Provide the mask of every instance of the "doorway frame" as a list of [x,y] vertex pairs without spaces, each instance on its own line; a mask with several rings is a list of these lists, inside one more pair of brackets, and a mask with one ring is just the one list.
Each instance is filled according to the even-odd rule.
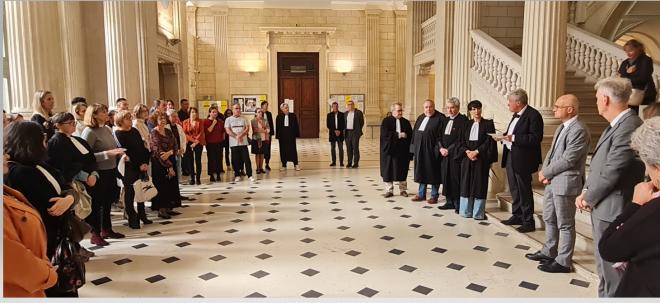
[[[264,27],[260,29],[268,36],[267,46],[268,60],[267,64],[270,75],[269,86],[269,111],[275,113],[279,113],[277,102],[279,99],[278,87],[277,54],[283,52],[318,53],[319,67],[319,138],[327,138],[327,133],[324,121],[328,111],[327,101],[329,97],[329,72],[328,67],[329,39],[329,35],[335,32],[335,28],[301,27],[282,27],[278,28],[270,27]],[[282,36],[287,37],[281,40]],[[319,36],[323,36],[320,40]]]

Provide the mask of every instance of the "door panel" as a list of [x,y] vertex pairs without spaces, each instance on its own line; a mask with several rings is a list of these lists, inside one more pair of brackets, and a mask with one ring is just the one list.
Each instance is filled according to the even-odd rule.
[[318,53],[278,53],[278,96],[279,94],[278,106],[286,99],[294,99],[294,112],[298,118],[302,138],[318,138],[319,132],[319,110],[318,57]]

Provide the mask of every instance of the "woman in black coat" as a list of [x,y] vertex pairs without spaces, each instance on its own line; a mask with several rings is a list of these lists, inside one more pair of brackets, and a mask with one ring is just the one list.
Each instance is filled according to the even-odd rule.
[[[636,40],[632,39],[625,43],[623,47],[628,59],[624,60],[619,67],[618,72],[621,77],[630,79],[633,89],[644,90],[644,96],[641,105],[647,105],[656,101],[657,95],[656,87],[652,77],[653,71],[653,60],[647,55],[645,53],[644,45]],[[638,113],[639,108],[640,107],[638,106],[628,106]]]
[[93,187],[98,179],[98,174],[95,170],[96,162],[95,158],[88,143],[83,139],[72,135],[76,130],[76,119],[71,113],[63,112],[55,115],[52,120],[58,130],[48,142],[48,158],[47,163],[60,171],[65,182],[70,183],[74,180],[85,182],[88,186]]
[[55,126],[51,120],[55,103],[52,93],[49,91],[43,90],[39,90],[35,93],[32,105],[34,112],[30,120],[36,123],[41,127],[43,132],[46,136],[46,140],[49,140],[55,133]]
[[[11,124],[6,131],[5,144],[5,153],[9,155],[9,172],[4,181],[7,185],[21,192],[32,204],[38,211],[45,225],[47,237],[47,258],[52,258],[55,253],[56,247],[65,231],[67,216],[74,202],[74,196],[71,191],[71,187],[65,182],[58,170],[45,163],[47,152],[44,143],[45,136],[40,125],[33,122],[17,122]],[[64,292],[55,286],[45,291],[48,297],[66,297],[77,296],[77,292]]]
[[280,170],[285,170],[287,162],[293,162],[295,169],[300,170],[298,163],[298,158],[296,142],[296,138],[301,136],[296,115],[293,113],[289,112],[289,107],[287,103],[283,103],[279,106],[282,112],[276,117],[276,137],[279,141],[280,155],[282,166]]
[[614,295],[618,297],[660,297],[660,152],[657,147],[660,146],[660,117],[655,117],[648,120],[636,130],[631,139],[631,147],[639,153],[640,158],[645,162],[650,181],[639,183],[635,188],[632,201],[625,206],[623,211],[604,232],[598,246],[601,257],[605,260],[611,262],[619,262],[619,269],[623,270],[623,276]]

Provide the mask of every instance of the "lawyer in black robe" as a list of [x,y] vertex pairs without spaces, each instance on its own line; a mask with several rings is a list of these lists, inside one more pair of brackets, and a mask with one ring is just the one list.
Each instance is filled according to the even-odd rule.
[[[424,114],[420,115],[417,119],[415,124],[411,146],[411,150],[414,155],[414,181],[420,184],[417,196],[413,198],[413,201],[420,201],[426,198],[426,184],[432,184],[432,196],[428,203],[437,203],[437,199],[439,195],[438,191],[441,181],[441,162],[439,150],[439,143],[441,132],[442,120],[444,115],[432,109],[428,117]],[[425,126],[424,130],[419,130],[425,118],[429,118]],[[433,107],[432,101],[427,101],[425,104],[430,102]]]
[[[298,121],[296,115],[288,112],[288,106],[284,102],[281,107],[283,112],[278,114],[276,118],[276,137],[279,141],[280,152],[280,156],[282,164],[282,167],[286,167],[287,162],[293,162],[294,166],[298,167],[298,158],[296,142],[296,138],[300,136]],[[285,126],[285,118],[288,114],[288,126]]]
[[[473,218],[480,220],[485,219],[485,205],[487,196],[489,173],[492,163],[497,162],[498,155],[496,142],[489,134],[495,133],[495,129],[493,121],[481,117],[481,103],[478,101],[471,101],[468,107],[473,118],[467,124],[460,137],[460,145],[458,148],[457,158],[461,161],[460,186],[460,203],[459,214],[464,217]],[[477,151],[476,160],[471,160],[467,155],[467,151]]]
[[[386,196],[392,195],[394,181],[399,182],[400,192],[402,196],[407,196],[407,178],[410,160],[411,160],[410,148],[410,144],[412,136],[412,127],[409,121],[403,117],[397,118],[391,116],[384,119],[381,124],[380,137],[380,166],[381,176],[386,184]],[[399,123],[399,129],[397,132],[397,119]],[[400,133],[404,133],[405,137],[401,137]]]
[[[460,181],[461,161],[457,157],[458,149],[460,145],[460,137],[468,122],[468,118],[464,115],[459,113],[452,118],[448,117],[444,119],[441,127],[442,133],[440,143],[440,147],[448,150],[447,156],[441,156],[441,177],[443,184],[442,193],[446,199],[445,205],[438,207],[441,209],[454,209],[458,210],[458,206],[460,193]],[[450,130],[446,129],[451,120]]]

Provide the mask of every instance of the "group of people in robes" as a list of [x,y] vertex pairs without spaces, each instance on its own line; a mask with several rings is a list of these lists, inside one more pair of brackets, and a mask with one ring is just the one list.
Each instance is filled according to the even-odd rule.
[[[479,220],[485,219],[485,204],[488,187],[489,170],[492,163],[497,162],[497,148],[495,140],[489,135],[495,133],[493,120],[484,119],[481,114],[482,104],[477,100],[470,102],[468,108],[471,119],[460,113],[460,101],[456,98],[450,98],[446,103],[446,115],[436,111],[434,102],[428,99],[424,103],[424,113],[417,118],[413,128],[409,121],[403,117],[403,109],[401,103],[391,104],[391,114],[382,121],[380,139],[380,165],[381,173],[386,189],[384,197],[393,197],[394,182],[398,182],[401,196],[407,197],[407,178],[410,160],[414,160],[414,179],[419,185],[417,194],[411,200],[416,202],[425,201],[430,204],[437,204],[440,193],[440,184],[447,202],[439,209],[453,209],[462,216]],[[427,199],[428,184],[431,186],[431,197]]]

